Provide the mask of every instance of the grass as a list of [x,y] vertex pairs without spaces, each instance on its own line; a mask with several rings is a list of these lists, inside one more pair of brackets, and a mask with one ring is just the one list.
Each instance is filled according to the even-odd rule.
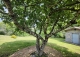
[[12,38],[10,37],[12,36],[8,36],[0,35],[0,57],[10,57],[8,56],[19,50],[26,47],[33,45],[35,45],[35,38],[31,36],[25,37],[17,37],[16,39]]
[[63,54],[64,57],[80,57],[80,46],[69,43],[65,42],[65,40],[61,38],[54,38],[52,39],[53,38],[49,39],[49,44],[48,45],[52,47],[53,48],[54,48]]
[[56,44],[56,45],[64,47],[68,49],[68,51],[70,51],[80,54],[80,45],[76,45],[69,43],[65,42],[65,40],[61,38],[52,38],[54,39],[49,39],[49,42],[52,43]]
[[1,45],[6,42],[10,42],[22,40],[25,40],[30,41],[28,40],[32,41],[30,40],[35,40],[36,38],[32,36],[22,37],[17,37],[16,39],[12,38],[10,37],[12,36],[0,35],[0,45]]
[[0,48],[0,57],[7,57],[17,51],[21,49],[35,44],[35,42],[34,41],[28,42],[30,41],[13,41],[15,42],[11,42],[3,43]]
[[[19,50],[26,47],[33,45],[35,45],[35,37],[30,36],[24,37],[18,37],[15,39],[11,38],[11,36],[8,36],[0,35],[0,57],[10,57],[8,56]],[[64,39],[60,38],[50,38],[48,42],[48,45],[52,47],[53,48],[54,48],[63,54],[64,57],[80,57],[80,46],[68,43],[65,42]]]

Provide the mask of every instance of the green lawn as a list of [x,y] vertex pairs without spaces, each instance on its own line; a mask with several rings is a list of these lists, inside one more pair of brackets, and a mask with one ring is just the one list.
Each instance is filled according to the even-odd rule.
[[[35,40],[36,38],[32,36],[22,37],[18,37],[15,39],[11,38],[11,36],[8,36],[0,35],[0,57],[7,57],[17,51],[23,48],[33,45],[35,45]],[[48,45],[52,47],[53,48],[54,48],[63,54],[64,57],[80,57],[80,46],[72,44],[67,43],[63,40],[65,39],[59,38],[50,38],[48,42]]]
[[0,35],[0,45],[6,42],[9,42],[22,40],[35,40],[36,38],[32,36],[22,37],[17,37],[16,39],[12,38],[10,37],[12,36]]
[[53,43],[66,48],[69,50],[67,51],[70,51],[80,54],[80,46],[68,43],[66,43],[64,39],[59,38],[55,38],[53,39],[49,39],[49,42],[52,43]]
[[62,53],[64,57],[80,57],[80,44],[79,46],[77,45],[76,45],[69,43],[65,42],[65,39],[59,38],[52,38],[50,39],[49,40],[50,45],[49,43],[48,45],[54,48]]

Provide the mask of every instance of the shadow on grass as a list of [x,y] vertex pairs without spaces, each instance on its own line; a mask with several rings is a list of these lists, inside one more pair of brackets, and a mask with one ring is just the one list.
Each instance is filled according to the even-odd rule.
[[62,53],[63,57],[80,57],[80,54],[75,53],[68,51],[68,49],[64,47],[62,47],[52,43],[50,43],[47,45],[53,48]]
[[52,38],[50,39],[56,40],[60,42],[65,42],[65,39],[63,38]]
[[8,56],[19,50],[32,45],[35,45],[35,41],[34,40],[28,41],[23,40],[25,41],[20,41],[8,42],[4,43],[1,45],[0,46],[0,57],[10,57]]
[[[0,57],[10,57],[8,56],[19,50],[29,46],[35,45],[35,40],[30,40],[26,41],[24,41],[26,40],[20,41],[8,42],[4,43],[1,45],[0,46]],[[52,43],[50,43],[47,45],[53,48],[62,53],[64,57],[80,57],[80,54],[75,53],[68,51],[68,49],[64,47],[62,47]]]

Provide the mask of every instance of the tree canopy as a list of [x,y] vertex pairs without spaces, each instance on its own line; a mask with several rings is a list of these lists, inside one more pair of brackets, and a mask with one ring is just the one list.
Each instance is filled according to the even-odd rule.
[[[75,21],[79,20],[80,16],[79,13],[80,15],[80,0],[1,0],[0,7],[0,18],[4,20],[2,21],[9,23],[13,21],[14,23],[20,30],[25,31],[25,32],[30,34],[34,36],[38,39],[42,39],[40,40],[45,41],[47,42],[47,40],[45,39],[47,39],[58,32],[65,29],[66,28],[72,25],[78,23]],[[40,35],[43,33],[44,34],[44,38]]]
[[36,33],[37,31],[37,34],[41,34],[42,30],[46,36],[46,34],[54,34],[63,29],[64,29],[69,26],[76,23],[75,21],[76,21],[77,18],[78,20],[80,7],[80,1],[76,0],[68,0],[70,1],[66,0],[55,0],[57,1],[51,0],[46,0],[48,1],[44,0],[2,0],[0,7],[0,11],[1,17],[0,15],[1,19],[3,19],[4,22],[8,22],[8,23],[12,21],[14,21],[14,22],[21,30],[25,30],[26,28],[26,33],[27,31],[30,35],[31,34],[30,32],[32,31]]

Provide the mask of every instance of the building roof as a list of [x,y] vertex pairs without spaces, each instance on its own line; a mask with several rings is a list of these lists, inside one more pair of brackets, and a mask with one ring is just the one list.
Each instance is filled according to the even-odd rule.
[[65,31],[77,30],[80,30],[80,27],[72,27],[65,29]]

